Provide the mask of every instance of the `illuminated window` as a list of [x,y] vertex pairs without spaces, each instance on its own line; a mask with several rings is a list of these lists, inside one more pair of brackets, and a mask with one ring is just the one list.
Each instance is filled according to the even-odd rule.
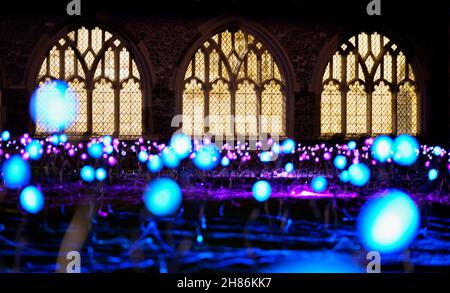
[[416,136],[419,132],[418,97],[414,73],[410,64],[402,51],[389,39],[377,33],[368,34],[362,33],[344,42],[330,60],[326,68],[322,79],[321,110],[321,135],[326,136],[337,135],[352,136],[407,133]]
[[[286,107],[285,84],[278,65],[266,47],[252,35],[244,31],[230,29],[215,35],[203,43],[193,56],[185,72],[184,87],[182,98],[183,130],[186,134],[200,135],[206,132],[217,135],[229,135],[252,136],[262,133],[284,136],[286,132]],[[204,122],[204,117],[208,117],[208,126]]]
[[[50,49],[40,68],[37,79],[38,84],[54,79],[62,79],[67,81],[76,93],[74,99],[78,99],[78,108],[73,110],[78,114],[75,122],[66,129],[66,133],[73,135],[81,135],[88,134],[97,135],[112,134],[124,137],[138,136],[142,134],[142,113],[143,97],[139,71],[136,64],[124,43],[116,36],[100,28],[88,29],[83,27],[65,35]],[[44,129],[37,121],[36,130],[37,134],[44,134]]]

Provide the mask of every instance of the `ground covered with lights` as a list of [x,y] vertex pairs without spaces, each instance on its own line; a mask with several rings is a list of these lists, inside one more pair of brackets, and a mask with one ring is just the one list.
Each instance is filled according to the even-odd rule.
[[304,145],[289,139],[278,142],[272,141],[218,146],[214,142],[193,140],[182,134],[174,135],[171,141],[165,143],[145,140],[124,141],[108,136],[98,137],[85,142],[73,141],[64,134],[35,139],[26,134],[18,137],[3,131],[0,151],[3,183],[0,196],[0,272],[52,272],[60,270],[59,261],[68,251],[79,251],[82,257],[81,270],[85,272],[125,271],[178,272],[227,271],[254,272],[365,272],[367,251],[381,252],[382,271],[448,271],[450,260],[450,198],[448,194],[449,156],[445,147],[421,145],[413,137],[402,135],[392,138],[384,136],[345,143],[326,142],[312,145]]

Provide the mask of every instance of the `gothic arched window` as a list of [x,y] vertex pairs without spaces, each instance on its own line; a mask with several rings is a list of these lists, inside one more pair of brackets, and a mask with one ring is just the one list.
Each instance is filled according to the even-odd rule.
[[[66,80],[78,96],[73,98],[78,100],[78,109],[73,109],[77,114],[76,121],[66,129],[66,133],[74,135],[82,135],[87,134],[98,135],[111,134],[123,136],[138,136],[142,134],[142,116],[143,94],[139,70],[131,54],[121,39],[117,36],[98,27],[91,29],[82,27],[77,30],[72,31],[64,36],[57,42],[53,46],[47,54],[41,66],[36,80],[38,84],[54,79]],[[39,135],[54,130],[48,129],[44,130],[38,119],[36,131]]]
[[377,33],[367,34],[363,32],[342,43],[327,65],[322,80],[321,107],[321,136],[337,135],[352,136],[407,133],[413,135],[419,134],[419,101],[414,73],[410,63],[398,46],[386,37]]
[[[247,32],[239,29],[230,29],[214,35],[203,43],[193,56],[186,70],[184,77],[184,88],[182,96],[183,131],[190,135],[200,135],[206,132],[217,135],[226,135],[253,136],[263,133],[282,136],[286,135],[286,104],[285,83],[278,64],[263,43]],[[205,116],[210,121],[205,125]]]

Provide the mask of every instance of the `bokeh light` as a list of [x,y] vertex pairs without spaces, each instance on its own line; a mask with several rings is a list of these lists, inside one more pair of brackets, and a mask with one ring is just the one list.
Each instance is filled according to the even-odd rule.
[[428,179],[431,181],[433,181],[438,178],[438,171],[435,169],[430,169],[428,172]]
[[149,157],[147,152],[145,151],[140,151],[138,154],[138,160],[142,163],[143,163],[147,162],[148,158]]
[[147,164],[147,166],[150,172],[155,173],[156,173],[162,170],[163,168],[163,162],[161,158],[157,155],[150,155]]
[[163,164],[168,168],[176,168],[180,164],[180,160],[179,158],[174,151],[172,147],[168,146],[170,147],[165,147],[161,153],[162,157]]
[[221,164],[224,168],[225,167],[229,166],[230,162],[230,159],[228,157],[224,156],[221,160]]
[[107,178],[107,173],[105,169],[103,168],[98,168],[95,172],[95,177],[98,181],[102,181]]
[[32,160],[39,160],[42,156],[43,152],[43,148],[39,140],[33,140],[28,144],[27,144],[25,149],[26,151],[29,155]]
[[92,143],[88,148],[88,152],[89,156],[95,159],[97,159],[101,158],[103,151],[103,145],[100,143],[98,142],[94,142],[96,143]]
[[8,130],[4,130],[1,134],[1,137],[2,141],[8,141],[10,138],[10,132]]
[[415,163],[418,157],[419,153],[419,145],[416,139],[411,136],[406,134],[402,134],[397,137],[394,142],[394,154],[393,158],[396,163],[400,165],[407,166]]
[[4,183],[7,188],[16,190],[25,186],[28,184],[31,178],[31,170],[29,164],[19,155],[13,155],[3,163],[2,168],[2,178]]
[[145,190],[143,198],[145,206],[149,212],[156,216],[169,216],[177,211],[182,201],[182,193],[180,188],[176,182],[171,179],[167,178],[162,178],[154,181],[149,184]]
[[415,237],[419,226],[420,217],[418,209],[414,202],[408,195],[401,191],[393,189],[391,189],[375,198],[371,200],[364,205],[359,214],[357,222],[357,229],[360,240],[366,250],[374,250],[383,253],[391,253],[400,252],[409,246]]
[[326,178],[322,176],[316,176],[311,182],[311,189],[314,191],[319,193],[325,191],[327,187],[328,184]]
[[282,143],[281,148],[282,146],[283,153],[287,154],[294,153],[295,151],[295,146],[296,148],[295,141],[292,139],[285,139]]
[[199,150],[198,149],[195,153],[195,157],[193,159],[194,165],[201,170],[208,171],[213,169],[217,166],[220,161],[220,154],[216,145],[214,144],[210,144],[202,146]]
[[19,201],[22,208],[24,210],[29,213],[34,214],[38,213],[39,212],[43,209],[44,205],[44,197],[41,191],[37,188],[33,186],[26,186],[21,192],[19,197]]
[[288,173],[289,173],[293,172],[294,168],[294,167],[293,163],[289,162],[284,166],[284,170]]
[[182,133],[178,133],[174,135],[173,135],[171,139],[170,144],[174,151],[177,156],[181,159],[183,159],[189,156],[191,150],[191,146],[192,146],[190,137]]
[[374,141],[371,147],[371,151],[372,157],[378,161],[379,162],[385,162],[394,155],[394,142],[390,137],[386,136],[378,136]]
[[349,182],[354,185],[360,187],[365,185],[369,182],[370,178],[370,169],[363,163],[356,163],[358,164],[353,164],[349,167],[348,171],[349,177]]
[[95,172],[94,168],[88,165],[87,165],[83,167],[80,172],[80,175],[83,181],[87,182],[91,182],[94,180],[95,176]]
[[349,172],[346,170],[344,170],[339,176],[340,181],[344,183],[345,183],[349,182],[350,178]]
[[260,180],[253,184],[252,190],[253,196],[257,201],[262,202],[266,201],[270,197],[272,190],[271,186],[270,185],[267,181],[263,180]]
[[355,149],[357,145],[355,141],[349,141],[347,145],[348,150],[353,150]]
[[49,132],[54,131],[61,132],[69,126],[75,121],[77,115],[76,110],[78,108],[77,103],[76,93],[72,90],[67,82],[59,80],[53,80],[44,83],[35,90],[30,101],[30,113],[34,123],[38,124],[43,130]]
[[337,155],[339,156],[336,156],[333,162],[334,166],[338,169],[341,170],[345,168],[347,164],[347,160],[346,157],[342,155]]

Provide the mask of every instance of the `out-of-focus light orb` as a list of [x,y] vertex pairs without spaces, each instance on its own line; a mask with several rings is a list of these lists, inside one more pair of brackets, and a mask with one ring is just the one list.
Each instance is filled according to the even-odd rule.
[[105,153],[109,155],[113,153],[114,149],[112,145],[110,144],[106,145],[105,144],[104,151]]
[[355,149],[357,145],[355,141],[349,141],[347,145],[348,150],[353,150]]
[[176,168],[180,164],[180,160],[179,158],[174,151],[172,147],[168,146],[170,147],[165,147],[161,153],[162,157],[163,164],[168,168]]
[[88,165],[87,165],[83,167],[80,172],[80,175],[83,181],[88,182],[92,182],[95,178],[95,172],[94,168]]
[[438,175],[438,171],[435,169],[430,169],[428,172],[428,177],[430,181],[435,181],[433,180],[437,179]]
[[67,142],[68,138],[66,134],[60,134],[59,137],[59,141],[63,143]]
[[419,154],[419,145],[416,139],[411,136],[406,134],[402,134],[397,137],[394,142],[394,154],[393,158],[396,163],[400,165],[406,166],[411,165],[416,162]]
[[287,154],[294,153],[295,151],[295,146],[296,148],[295,141],[292,139],[285,139],[282,143],[282,145],[283,153]]
[[436,156],[440,156],[442,152],[442,148],[439,146],[435,146],[433,149],[433,154]]
[[326,178],[322,176],[316,176],[311,182],[311,187],[313,191],[318,192],[322,192],[326,190],[328,184]]
[[345,170],[339,175],[339,179],[343,182],[345,183],[349,182],[350,178],[349,172],[346,170]]
[[253,184],[252,190],[253,196],[257,201],[262,202],[266,201],[270,197],[272,190],[271,186],[270,185],[267,181],[263,180],[260,180]]
[[27,212],[33,214],[35,214],[39,212],[43,209],[44,205],[44,197],[41,191],[37,188],[33,186],[26,186],[21,192],[19,197],[19,201],[22,208]]
[[181,159],[183,159],[189,156],[191,149],[192,144],[191,142],[191,138],[188,136],[182,133],[178,133],[174,135],[173,135],[171,139],[170,144],[174,151],[177,156]]
[[378,161],[379,162],[385,162],[394,155],[394,142],[390,137],[386,136],[378,136],[374,141],[371,147],[371,151],[372,157]]
[[338,169],[341,170],[345,168],[347,164],[347,160],[346,157],[342,155],[337,155],[339,156],[336,156],[333,162],[334,166]]
[[178,210],[180,205],[182,201],[182,193],[180,188],[177,183],[173,180],[168,178],[162,178],[154,181],[149,184],[145,190],[143,198],[145,206],[150,213],[156,216],[168,216],[174,214]]
[[95,159],[97,159],[101,158],[103,151],[103,145],[100,143],[98,142],[94,142],[96,143],[92,143],[88,148],[88,152],[89,156]]
[[102,141],[105,146],[110,145],[111,145],[112,141],[112,137],[108,135],[104,136],[103,135],[103,139]]
[[280,145],[277,143],[273,143],[272,147],[271,148],[272,153],[277,154],[281,153],[280,152]]
[[147,152],[145,151],[140,151],[138,154],[138,160],[142,163],[143,163],[147,162],[148,158],[149,157]]
[[2,168],[2,178],[4,183],[7,188],[11,189],[16,190],[25,186],[29,183],[31,176],[31,170],[29,164],[19,155],[13,155],[3,163]]
[[208,171],[214,169],[218,164],[220,160],[220,154],[216,145],[214,144],[203,145],[199,150],[198,149],[195,153],[195,157],[193,158],[193,162],[195,166],[201,170]]
[[224,156],[221,160],[221,164],[224,168],[225,167],[229,166],[230,162],[230,159],[228,157]]
[[147,166],[150,172],[155,173],[156,173],[162,170],[163,166],[163,162],[161,158],[157,155],[150,155],[147,164]]
[[288,173],[289,173],[293,172],[294,168],[294,167],[293,163],[289,162],[284,166],[284,170]]
[[117,163],[117,159],[113,156],[110,156],[108,159],[108,164],[109,166],[113,166]]
[[419,211],[413,200],[409,196],[403,192],[395,189],[391,189],[377,197],[367,202],[360,211],[357,222],[357,229],[360,240],[366,250],[373,251],[378,251],[381,253],[391,253],[400,252],[409,246],[416,236],[420,221],[420,216]]
[[260,153],[260,161],[264,163],[270,162],[272,159],[272,154],[268,151],[264,151]]
[[103,168],[98,168],[95,172],[95,177],[98,181],[102,181],[107,178],[107,173],[105,169]]
[[1,135],[2,141],[8,141],[10,138],[10,132],[7,130],[6,130],[2,132]]
[[35,90],[30,101],[30,113],[34,123],[39,125],[45,131],[52,131],[61,132],[73,123],[77,116],[75,109],[78,109],[77,95],[67,82],[59,80],[53,80],[44,83]]
[[25,149],[26,151],[29,155],[32,160],[38,160],[42,157],[43,153],[43,148],[41,144],[38,140],[33,140],[28,144],[26,145]]
[[59,144],[60,140],[60,139],[59,135],[55,134],[53,134],[50,138],[50,140],[52,144],[52,145],[57,146]]
[[369,182],[370,176],[370,170],[365,163],[357,163],[351,165],[348,170],[349,178],[349,182],[354,185],[360,187],[365,185]]

